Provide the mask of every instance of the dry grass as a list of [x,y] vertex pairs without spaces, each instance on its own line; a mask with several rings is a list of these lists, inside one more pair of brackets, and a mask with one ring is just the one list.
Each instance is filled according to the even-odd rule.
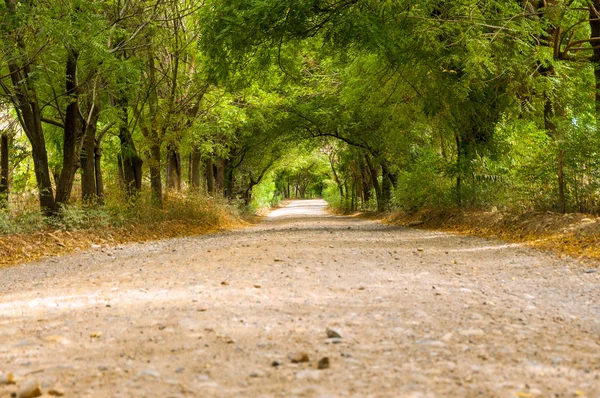
[[170,196],[163,209],[156,209],[142,199],[134,207],[112,202],[101,210],[95,209],[87,209],[77,206],[67,209],[63,218],[24,232],[0,235],[0,268],[24,262],[33,261],[46,257],[66,254],[89,249],[98,245],[109,245],[205,234],[222,230],[240,227],[248,223],[238,216],[235,211],[220,201],[202,197],[181,196]]
[[600,260],[600,218],[584,214],[561,214],[546,212],[533,212],[518,214],[496,212],[425,209],[411,215],[397,213],[385,218],[387,222],[402,225],[408,225],[412,222],[424,222],[416,228],[433,229],[468,235],[497,238],[518,243],[524,243],[535,248],[554,251],[560,255],[567,255],[583,259]]

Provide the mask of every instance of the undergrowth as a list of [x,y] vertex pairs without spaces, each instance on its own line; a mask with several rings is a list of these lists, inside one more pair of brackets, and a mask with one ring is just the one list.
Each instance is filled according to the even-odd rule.
[[9,210],[0,210],[0,235],[21,234],[32,233],[47,230],[57,230],[71,231],[106,228],[110,227],[117,228],[134,225],[157,223],[169,221],[182,221],[188,224],[196,224],[217,225],[224,216],[238,216],[242,213],[236,206],[228,204],[224,199],[212,198],[198,194],[176,193],[170,193],[164,200],[161,208],[151,202],[150,195],[146,194],[140,194],[134,199],[127,199],[122,196],[108,196],[104,205],[90,205],[79,201],[60,208],[58,215],[46,219],[40,214],[38,206],[33,197],[24,197],[17,203],[12,205]]
[[23,202],[7,211],[0,213],[0,267],[13,265],[25,261],[33,261],[43,257],[59,255],[111,245],[204,234],[237,227],[244,225],[239,209],[222,199],[216,199],[200,195],[175,194],[171,193],[164,200],[162,208],[153,205],[149,196],[141,195],[131,202],[119,197],[108,197],[104,206],[92,206],[77,202],[60,209],[60,213],[55,217],[44,219],[33,201],[27,204]]

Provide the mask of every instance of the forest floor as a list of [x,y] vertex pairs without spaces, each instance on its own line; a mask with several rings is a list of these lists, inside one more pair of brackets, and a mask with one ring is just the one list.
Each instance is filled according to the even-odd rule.
[[255,226],[207,235],[103,247],[0,270],[0,398],[40,385],[42,393],[75,397],[545,397],[600,397],[600,274],[595,263],[555,255],[517,243],[395,226],[362,218],[328,215],[323,201],[297,201],[275,211]]

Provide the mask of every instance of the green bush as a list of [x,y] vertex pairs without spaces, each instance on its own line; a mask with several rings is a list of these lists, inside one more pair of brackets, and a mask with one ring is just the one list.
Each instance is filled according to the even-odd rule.
[[326,180],[324,183],[324,187],[322,192],[323,194],[323,199],[327,202],[329,207],[335,210],[343,210],[344,206],[338,187],[335,183],[330,180]]
[[63,230],[76,230],[94,228],[101,228],[110,226],[112,222],[110,214],[103,209],[99,208],[93,208],[85,207],[80,204],[74,204],[67,206],[62,206],[57,216],[48,220],[52,225]]
[[276,190],[275,182],[270,178],[265,178],[262,182],[254,186],[252,192],[252,199],[250,205],[250,211],[258,211],[262,209],[270,208],[273,204],[275,197],[275,188]]
[[402,171],[399,173],[392,203],[394,207],[407,211],[415,211],[423,207],[432,206],[448,206],[452,201],[451,191],[453,187],[452,180],[446,175],[444,162],[435,153],[429,152],[420,155],[409,171]]

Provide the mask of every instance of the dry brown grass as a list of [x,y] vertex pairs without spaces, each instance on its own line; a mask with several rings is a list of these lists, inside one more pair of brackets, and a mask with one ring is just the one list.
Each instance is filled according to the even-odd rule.
[[[40,230],[14,234],[0,235],[0,268],[20,263],[33,261],[46,257],[66,254],[90,249],[98,245],[113,245],[170,238],[205,234],[222,230],[241,227],[248,224],[221,203],[209,200],[198,202],[172,201],[166,210],[141,209],[140,212],[148,214],[137,214],[137,219],[129,218],[121,221],[121,226],[112,226],[98,225],[82,229],[60,228],[49,226]],[[150,213],[154,212],[154,218]]]
[[468,235],[497,238],[518,243],[524,243],[535,248],[554,251],[560,255],[568,255],[578,258],[600,260],[600,218],[591,215],[572,213],[566,215],[548,212],[531,212],[520,214],[513,214],[494,211],[471,211],[426,209],[412,215],[397,213],[386,217],[386,221],[394,224],[403,225],[422,220],[423,224],[415,228],[433,229]]

